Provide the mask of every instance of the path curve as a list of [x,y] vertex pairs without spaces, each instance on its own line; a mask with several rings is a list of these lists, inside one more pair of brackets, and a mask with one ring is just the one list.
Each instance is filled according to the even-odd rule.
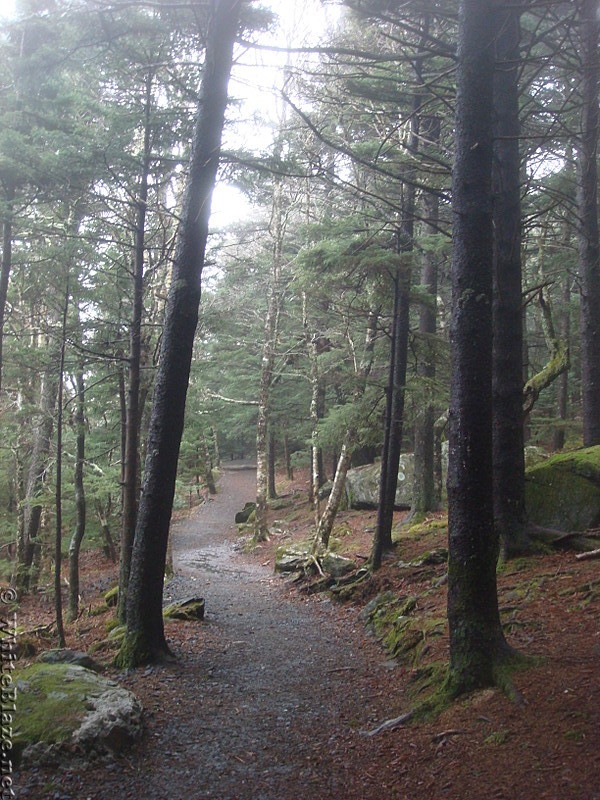
[[167,588],[167,600],[193,593],[206,597],[205,623],[186,623],[187,638],[179,649],[177,664],[124,672],[118,679],[142,697],[147,709],[149,734],[130,759],[110,764],[101,772],[89,770],[72,777],[73,794],[59,795],[59,800],[73,797],[100,800],[147,797],[228,800],[293,800],[306,796],[314,800],[386,799],[375,775],[364,774],[359,767],[371,742],[360,735],[357,729],[374,726],[392,711],[375,692],[390,677],[382,654],[365,635],[361,624],[323,597],[304,599],[292,594],[267,566],[262,566],[234,551],[233,516],[255,492],[255,472],[249,469],[224,470],[219,493],[188,518],[173,525],[173,551],[176,576]]

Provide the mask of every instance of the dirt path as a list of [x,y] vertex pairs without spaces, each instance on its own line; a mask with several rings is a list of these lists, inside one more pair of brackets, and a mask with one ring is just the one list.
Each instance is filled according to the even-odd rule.
[[341,611],[322,599],[301,600],[289,597],[284,584],[268,568],[248,563],[235,552],[231,530],[234,514],[255,493],[255,473],[248,469],[224,472],[220,493],[189,519],[175,524],[173,551],[177,574],[167,591],[171,598],[197,592],[207,599],[205,623],[173,623],[174,647],[179,657],[177,665],[135,671],[118,677],[142,698],[148,713],[149,735],[130,760],[108,764],[104,769],[71,774],[60,780],[60,792],[43,795],[57,800],[162,797],[221,800],[284,800],[308,795],[314,800],[330,798],[382,798],[376,776],[353,774],[352,751],[366,740],[356,730],[381,721],[381,710],[369,695],[371,685],[383,686],[389,673],[382,653],[369,645],[361,629],[340,622]]

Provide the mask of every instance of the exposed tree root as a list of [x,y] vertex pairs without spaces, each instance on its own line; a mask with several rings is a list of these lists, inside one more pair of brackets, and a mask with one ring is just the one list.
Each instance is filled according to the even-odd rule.
[[586,552],[595,549],[595,545],[589,539],[599,536],[597,531],[562,531],[537,525],[533,523],[529,523],[527,527],[527,534],[533,540],[553,548],[569,549],[581,552]]

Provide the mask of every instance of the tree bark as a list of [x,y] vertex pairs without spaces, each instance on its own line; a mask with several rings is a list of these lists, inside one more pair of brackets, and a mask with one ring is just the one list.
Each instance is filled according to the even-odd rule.
[[506,647],[498,609],[496,578],[498,540],[494,530],[492,451],[492,309],[493,241],[491,173],[492,169],[492,114],[495,26],[492,0],[461,0],[459,15],[455,149],[452,204],[454,218],[452,273],[453,305],[451,335],[452,368],[448,489],[449,511],[448,614],[450,638],[450,662],[447,681],[448,693],[455,695],[495,683],[497,663]]
[[494,513],[496,529],[501,539],[504,557],[509,558],[529,551],[530,547],[526,531],[524,446],[523,429],[523,376],[522,361],[523,339],[521,245],[521,209],[520,205],[521,175],[518,71],[520,54],[520,9],[506,5],[497,5],[494,18],[496,28],[494,86],[494,151],[492,175],[494,200],[493,211],[494,232],[493,369],[493,449],[494,471]]
[[[556,414],[559,421],[553,432],[553,441],[552,446],[554,451],[563,449],[566,441],[566,431],[565,426],[568,418],[569,380],[569,374],[566,369],[559,378],[557,389]],[[560,338],[569,346],[571,335],[570,305],[571,301],[571,277],[566,273],[563,280],[562,305],[560,317]]]
[[44,487],[53,429],[58,387],[56,360],[51,360],[44,372],[42,382],[40,412],[40,420],[35,430],[33,446],[26,485],[24,504],[24,517],[23,528],[17,549],[16,585],[20,592],[26,592],[33,588],[34,581],[32,570],[40,546],[38,540],[42,509],[37,499]]
[[133,666],[161,659],[170,655],[164,632],[162,611],[163,583],[179,452],[183,428],[186,399],[201,289],[201,273],[204,264],[212,193],[216,179],[235,39],[238,28],[242,0],[212,0],[205,59],[188,181],[186,188],[167,304],[160,359],[156,377],[147,448],[143,487],[133,548],[127,603],[127,625],[125,639],[116,660],[123,666]]
[[599,64],[600,26],[597,0],[581,0],[579,16],[582,66],[582,116],[578,160],[578,188],[580,311],[583,418],[583,443],[586,448],[600,443],[600,245],[598,219],[598,182],[597,173],[599,109]]
[[[434,253],[426,253],[422,266],[420,282],[427,292],[427,301],[419,306],[419,332],[421,339],[420,359],[417,368],[418,375],[422,379],[424,399],[421,407],[417,409],[415,418],[414,453],[414,478],[412,511],[418,514],[436,510],[439,503],[435,486],[435,455],[434,432],[435,421],[434,386],[436,371],[436,350],[435,341],[437,325],[438,263],[438,256]],[[434,193],[427,193],[423,199],[424,216],[428,221],[424,227],[431,232],[436,232],[439,218],[439,198]],[[421,135],[431,146],[439,143],[440,121],[438,117],[424,119],[421,124]]]
[[77,618],[79,611],[79,555],[86,528],[86,502],[84,480],[85,448],[86,443],[85,426],[85,387],[84,364],[82,359],[78,366],[76,377],[76,402],[74,418],[74,423],[76,431],[76,457],[74,473],[74,484],[76,519],[75,528],[69,544],[69,583],[68,618],[71,622]]
[[62,561],[62,526],[63,522],[62,487],[62,467],[63,417],[64,373],[66,346],[67,321],[69,302],[69,279],[67,278],[65,290],[62,318],[58,379],[56,427],[55,507],[55,538],[54,561],[54,602],[56,627],[59,647],[64,648],[66,644],[63,616],[61,577]]
[[272,429],[269,434],[268,455],[268,494],[269,500],[277,499],[276,482],[275,480],[276,476],[276,460],[275,456],[276,446],[276,439]]
[[136,209],[135,239],[132,284],[133,294],[128,372],[122,502],[122,524],[119,571],[119,587],[117,615],[121,623],[125,623],[127,591],[137,514],[139,487],[139,441],[141,415],[140,408],[140,396],[142,349],[142,329],[146,222],[149,178],[151,163],[151,112],[153,77],[150,71],[145,80],[145,113],[142,156],[142,164]]

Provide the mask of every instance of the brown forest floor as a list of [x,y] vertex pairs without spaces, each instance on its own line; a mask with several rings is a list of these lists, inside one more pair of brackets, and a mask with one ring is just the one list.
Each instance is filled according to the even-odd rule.
[[[271,517],[280,533],[248,555],[241,552],[231,516],[253,495],[253,472],[244,470],[225,472],[220,495],[175,523],[174,550],[177,574],[167,591],[172,597],[197,592],[208,599],[205,623],[169,623],[167,631],[178,658],[176,665],[111,674],[138,694],[146,709],[147,735],[131,754],[80,768],[30,771],[16,776],[16,797],[62,800],[159,797],[211,798],[215,800],[292,800],[307,794],[313,800],[464,800],[600,800],[600,561],[577,561],[569,551],[513,562],[499,572],[499,600],[510,642],[521,651],[540,658],[538,665],[513,676],[522,701],[517,704],[495,690],[483,691],[454,704],[434,720],[410,724],[369,737],[364,733],[410,709],[409,690],[425,667],[447,659],[447,636],[444,626],[433,628],[418,664],[394,664],[366,629],[358,614],[367,600],[384,590],[418,598],[416,612],[426,620],[444,618],[445,588],[432,589],[444,565],[401,568],[397,565],[445,544],[445,530],[434,516],[418,530],[401,527],[398,549],[354,602],[339,604],[323,594],[310,595],[272,573],[275,547],[308,538],[311,515],[306,499],[306,475],[278,484],[283,500]],[[102,594],[114,581],[115,569],[94,552],[83,556],[84,613],[68,630],[68,646],[83,650],[104,637],[108,613],[89,616],[86,610],[102,605]],[[361,562],[369,552],[374,522],[373,512],[346,511],[339,514],[335,531],[342,552]],[[18,620],[26,628],[52,619],[51,597],[43,594],[23,601]]]

